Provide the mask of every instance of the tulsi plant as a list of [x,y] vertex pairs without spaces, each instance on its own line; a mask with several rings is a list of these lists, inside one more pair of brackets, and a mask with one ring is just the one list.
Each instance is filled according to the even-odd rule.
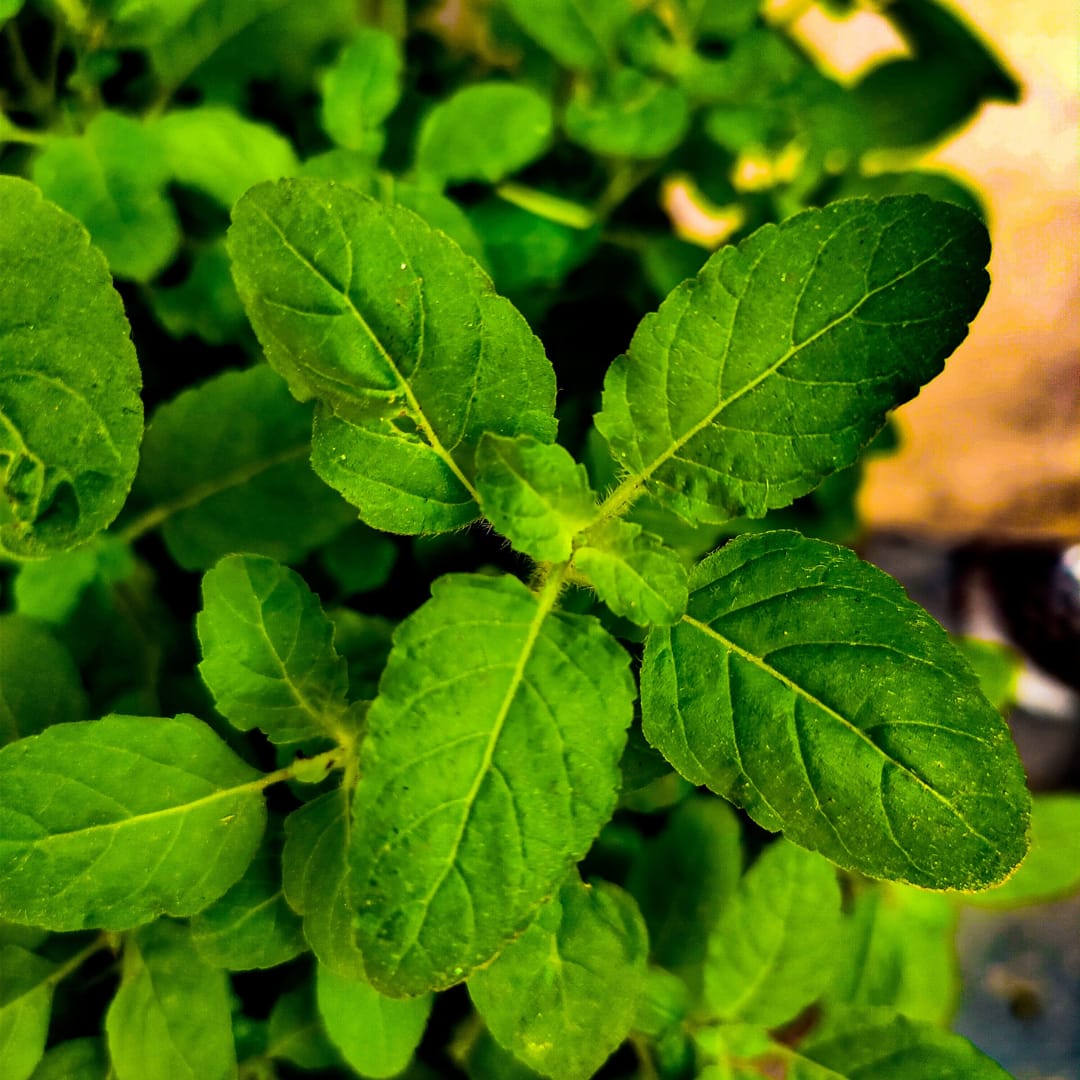
[[[860,454],[962,341],[987,292],[988,237],[972,195],[942,175],[867,170],[872,152],[925,145],[1015,86],[975,37],[934,2],[898,0],[886,12],[911,48],[846,88],[792,35],[782,6],[735,0],[505,0],[442,13],[424,5],[264,0],[5,0],[0,143],[0,540],[6,601],[0,624],[0,1068],[5,1080],[250,1080],[309,1076],[753,1078],[998,1078],[1004,1071],[946,1027],[952,1005],[954,897],[1000,885],[1026,856],[1030,797],[1008,728],[959,649],[896,582],[849,550]],[[725,225],[732,243],[713,252],[679,235],[661,208],[680,190]],[[1072,886],[1071,873],[1046,858],[1002,888],[1027,901]],[[1076,816],[1070,802],[1035,811],[1039,852]],[[911,115],[913,80],[935,92]]]

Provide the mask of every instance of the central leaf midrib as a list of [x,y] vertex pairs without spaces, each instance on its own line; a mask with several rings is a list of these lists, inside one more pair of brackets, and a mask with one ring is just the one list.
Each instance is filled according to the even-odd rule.
[[903,763],[892,757],[856,725],[804,687],[771,665],[763,658],[731,641],[711,626],[685,614],[681,619],[695,629],[711,637],[723,646],[776,680],[815,707],[820,709],[871,747],[883,760],[893,765],[948,809],[970,834],[977,837],[993,849],[993,843],[974,828],[948,799]]
[[526,667],[531,658],[545,621],[554,606],[561,582],[554,578],[548,582],[538,601],[538,608],[529,626],[519,656],[491,730],[482,758],[471,785],[462,800],[464,807],[459,828],[450,848],[445,866],[419,904],[423,914],[417,922],[410,941],[402,947],[400,955],[402,960],[412,951],[426,922],[432,901],[457,862],[461,844],[468,826],[480,788],[491,768],[497,746],[518,691],[523,682]]
[[[930,255],[883,284],[868,291],[847,310],[797,345],[793,344],[786,352],[760,373],[722,400],[699,421],[681,435],[674,438],[672,444],[649,464],[626,479],[606,500],[607,504],[618,505],[625,496],[624,488],[640,487],[660,468],[678,454],[689,442],[715,422],[726,409],[745,396],[778,371],[807,347],[849,319],[872,297],[896,284],[939,257],[944,249],[944,245]],[[729,348],[734,329],[734,324],[727,344]],[[737,298],[742,301],[744,293]]]
[[[281,227],[262,207],[255,203],[254,209],[280,237],[281,241],[292,254],[320,280],[346,303],[348,310],[375,347],[398,383],[398,387],[407,400],[409,409],[432,449],[444,461],[474,499],[479,504],[479,497],[475,489],[450,453],[443,445],[423,410],[408,381],[397,364],[354,303],[348,292],[344,292],[298,249],[290,241]],[[351,251],[352,244],[346,235],[345,242]]]

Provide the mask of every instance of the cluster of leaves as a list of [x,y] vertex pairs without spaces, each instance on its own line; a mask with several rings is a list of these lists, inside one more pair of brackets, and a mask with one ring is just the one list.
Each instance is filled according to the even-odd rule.
[[[331,1076],[608,1077],[1003,1077],[998,1067],[948,1031],[954,898],[1007,879],[1029,848],[1029,798],[1009,731],[962,653],[889,577],[825,538],[849,535],[857,459],[896,407],[939,371],[984,300],[988,241],[969,194],[941,176],[865,173],[868,153],[935,139],[1012,83],[964,28],[929,0],[898,0],[888,11],[912,49],[848,89],[833,81],[757,1],[501,0],[444,27],[439,12],[326,0],[0,0],[5,63],[0,76],[0,523],[6,607],[0,618],[0,1058],[6,1080]],[[1028,861],[984,903],[1026,902],[1076,885],[1058,840],[1077,826],[1074,800],[1036,801]],[[676,236],[661,207],[676,182],[725,212],[739,244],[712,253]],[[933,106],[906,108],[913,81]]]

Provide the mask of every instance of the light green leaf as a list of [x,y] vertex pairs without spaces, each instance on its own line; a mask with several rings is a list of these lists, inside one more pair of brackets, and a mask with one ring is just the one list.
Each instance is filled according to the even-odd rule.
[[598,68],[610,62],[614,55],[620,29],[634,15],[635,5],[628,0],[506,0],[506,7],[525,32],[566,67],[586,70]]
[[583,545],[574,554],[573,566],[587,577],[602,600],[616,613],[639,625],[668,625],[678,621],[687,607],[687,571],[680,557],[658,538],[646,532],[638,524],[613,518],[590,530]]
[[166,267],[178,249],[181,235],[175,212],[163,189],[170,178],[169,163],[164,146],[152,127],[115,112],[101,111],[90,121],[82,135],[53,138],[33,162],[32,177],[47,197],[81,221],[106,257],[115,276],[145,283]]
[[879,200],[851,200],[800,213],[778,226],[766,226],[736,247],[722,249],[638,326],[628,352],[609,368],[598,426],[628,478],[617,493],[617,501],[634,497],[643,488],[688,521],[721,520],[742,514],[759,516],[813,489],[827,475],[851,463],[884,423],[886,412],[914,395],[958,345],[986,294],[989,245],[983,224],[960,208],[911,194]]
[[469,993],[496,1040],[536,1071],[559,1080],[582,1080],[593,1075],[629,1033],[645,983],[648,938],[644,923],[631,896],[617,887],[601,880],[591,886],[582,883],[575,873],[520,938],[509,944],[492,964],[469,978]]
[[1024,855],[1029,801],[1022,768],[1005,723],[979,691],[975,677],[938,624],[908,598],[894,580],[845,549],[787,531],[742,536],[703,561],[692,574],[689,612],[675,628],[652,631],[642,669],[643,728],[647,737],[691,782],[705,784],[744,808],[760,824],[853,870],[931,888],[972,890],[1002,880]]
[[217,709],[240,731],[260,727],[274,743],[289,743],[322,736],[333,736],[342,723],[348,686],[345,662],[333,648],[333,624],[324,614],[318,599],[294,571],[262,556],[235,555],[225,558],[203,577],[203,606],[196,623],[203,656],[198,670],[214,696]]
[[1012,647],[1000,642],[984,640],[972,637],[955,637],[952,641],[973,669],[983,693],[1000,712],[1006,714],[1015,701],[1017,682],[1023,668],[1023,659]]
[[1032,801],[1030,848],[1027,855],[1014,874],[1000,886],[964,898],[966,902],[988,908],[1011,907],[1054,900],[1080,889],[1080,797],[1074,793],[1036,794]]
[[33,953],[13,945],[0,946],[0,1060],[5,1080],[28,1080],[43,1056],[49,1024],[53,993],[52,975],[58,966]]
[[32,1075],[31,1080],[108,1080],[109,1065],[104,1043],[100,1037],[68,1039],[54,1046],[47,1051]]
[[321,966],[348,980],[364,979],[363,959],[354,942],[352,922],[353,911],[348,898],[348,855],[351,827],[348,795],[344,787],[339,787],[294,810],[286,819],[283,858],[283,885],[286,898],[292,908],[303,917],[304,934]]
[[720,799],[693,795],[674,809],[663,832],[646,840],[645,847],[632,864],[626,888],[635,896],[648,926],[651,956],[656,963],[681,975],[692,988],[700,988],[708,938],[739,879],[743,860],[741,828],[733,809]]
[[403,63],[398,44],[390,34],[373,27],[363,27],[340,54],[334,64],[324,75],[321,83],[322,99],[320,117],[323,129],[339,146],[359,151],[365,149],[372,131],[379,128],[395,107],[400,96]]
[[837,975],[825,996],[825,1005],[886,1006],[911,1018],[945,1027],[951,1020],[960,987],[955,942],[956,906],[950,897],[893,883],[868,888],[856,896],[848,921],[849,930],[839,955]]
[[129,935],[125,943],[121,983],[108,1010],[105,1024],[111,1061],[117,1080],[233,1080],[237,1073],[231,1023],[227,974],[204,963],[194,948],[187,927],[161,920]]
[[[190,17],[192,12],[206,0],[112,0],[108,5],[107,39],[110,45],[149,45],[161,39]],[[78,10],[68,6],[67,10]]]
[[55,627],[63,626],[77,609],[85,593],[95,586],[109,587],[132,576],[136,571],[135,559],[128,545],[110,534],[99,534],[92,541],[72,550],[55,554],[47,559],[24,562],[18,568],[13,590],[17,612]]
[[317,968],[317,993],[318,1007],[328,1035],[341,1051],[347,1061],[361,1076],[379,1078],[395,1076],[407,1066],[423,1034],[433,1001],[431,994],[404,1000],[385,997],[363,980],[343,978],[321,965]]
[[464,87],[435,105],[421,126],[416,155],[416,168],[421,177],[440,186],[472,180],[496,183],[538,158],[545,152],[552,136],[553,118],[549,102],[536,91],[524,85],[502,82],[487,82]]
[[841,944],[841,897],[834,867],[823,858],[780,839],[768,847],[742,879],[710,934],[704,982],[706,1003],[714,1016],[727,1020],[740,1020],[775,1027],[789,1020],[814,1001],[828,985],[835,971],[836,955]]
[[263,365],[242,371],[226,371],[158,408],[148,427],[133,498],[150,508],[136,522],[140,530],[159,525],[171,554],[185,569],[207,569],[225,555],[239,550],[293,562],[326,542],[355,518],[355,511],[313,474],[308,460],[311,438],[311,408],[297,404],[277,376]]
[[212,905],[193,917],[190,923],[193,942],[202,959],[212,966],[238,971],[273,967],[297,956],[307,948],[299,918],[286,903],[282,887],[280,841],[269,831],[243,877]]
[[689,123],[689,104],[683,90],[631,68],[623,68],[598,84],[579,81],[567,106],[563,121],[568,138],[598,154],[622,158],[656,158],[668,153],[682,141]]
[[5,20],[13,18],[22,8],[24,0],[0,0],[0,20]]
[[476,445],[484,431],[505,435],[530,434],[546,442],[554,438],[554,375],[541,347],[518,312],[493,292],[489,278],[451,241],[399,206],[383,206],[353,189],[312,179],[260,186],[245,195],[235,209],[229,244],[239,291],[272,366],[284,376],[296,397],[322,399],[314,430],[313,461],[316,471],[360,508],[360,516],[371,526],[401,534],[458,528],[477,516],[471,476]]
[[570,559],[574,537],[596,518],[597,508],[584,466],[577,464],[567,450],[556,444],[545,444],[529,436],[520,436],[514,439],[485,434],[478,445],[476,483],[484,516],[519,550],[539,561],[561,562]]
[[186,916],[203,909],[238,880],[254,854],[267,816],[256,772],[234,755],[208,726],[188,715],[170,719],[111,715],[100,720],[59,725],[0,749],[0,881],[0,917],[62,931],[98,927],[121,931],[166,914]]
[[180,184],[197,189],[229,209],[248,188],[260,182],[294,175],[299,165],[290,143],[272,127],[252,121],[227,106],[207,105],[195,108],[170,111],[154,123],[151,130],[161,142],[172,179]]
[[450,986],[490,959],[529,922],[536,907],[556,890],[570,865],[582,857],[613,810],[620,778],[618,763],[632,714],[633,687],[624,650],[591,618],[553,613],[554,583],[536,597],[515,579],[453,574],[434,582],[431,599],[397,628],[393,650],[370,712],[354,806],[351,889],[360,947],[370,981],[384,992],[405,995]]
[[0,400],[0,549],[18,557],[38,557],[77,546],[107,526],[119,512],[134,476],[142,430],[141,377],[122,306],[100,252],[90,247],[85,230],[71,217],[43,200],[35,186],[14,177],[0,177]]
[[268,1020],[268,1042],[265,1053],[268,1058],[287,1061],[304,1069],[325,1069],[339,1064],[340,1055],[327,1037],[316,1008],[313,978],[294,990],[283,993],[275,1003]]
[[88,702],[79,675],[69,651],[40,623],[22,614],[0,615],[0,746],[37,733],[52,725],[82,720],[87,716]]
[[825,1031],[815,1036],[800,1050],[806,1058],[836,1072],[845,1080],[1011,1080],[1008,1073],[963,1037],[882,1009],[853,1010],[832,1020]]

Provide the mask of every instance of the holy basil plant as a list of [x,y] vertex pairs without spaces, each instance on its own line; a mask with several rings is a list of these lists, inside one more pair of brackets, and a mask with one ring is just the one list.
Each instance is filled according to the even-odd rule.
[[[24,108],[3,119],[0,192],[0,534],[6,602],[0,618],[0,1060],[5,1080],[285,1080],[296,1075],[506,1078],[1005,1078],[1005,1071],[948,1028],[954,980],[951,939],[959,897],[1001,885],[1028,851],[1030,799],[1008,727],[958,646],[889,576],[826,537],[845,532],[860,455],[962,341],[987,292],[988,232],[947,184],[846,174],[835,151],[868,116],[886,120],[888,87],[846,96],[754,4],[502,3],[474,57],[504,74],[479,77],[450,52],[432,62],[433,30],[391,3],[381,20],[358,25],[353,4],[188,3],[88,4],[28,5],[9,26]],[[655,227],[663,180],[795,140],[807,159],[763,204],[761,187],[742,188],[737,241],[710,253]],[[1077,816],[1069,800],[1034,810],[1038,856],[1001,893],[1027,901],[1076,885],[1045,852]],[[48,82],[22,48],[42,32],[74,65]],[[984,89],[986,53],[941,13]]]

